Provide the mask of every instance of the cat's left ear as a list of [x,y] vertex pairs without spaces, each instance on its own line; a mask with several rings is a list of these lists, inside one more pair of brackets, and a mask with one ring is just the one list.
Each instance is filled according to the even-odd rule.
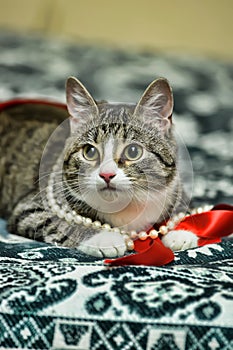
[[75,132],[78,127],[83,123],[87,123],[89,119],[94,116],[98,115],[98,108],[94,100],[90,94],[81,82],[77,79],[73,77],[68,77],[66,84],[66,88],[67,108],[70,115],[70,121],[71,133]]
[[173,102],[173,97],[172,90],[170,86],[168,81],[164,78],[159,78],[151,83],[147,88],[138,103],[135,109],[134,114],[136,116],[144,119],[145,125],[154,123],[156,119],[161,126],[163,131],[168,131],[171,126],[172,122]]

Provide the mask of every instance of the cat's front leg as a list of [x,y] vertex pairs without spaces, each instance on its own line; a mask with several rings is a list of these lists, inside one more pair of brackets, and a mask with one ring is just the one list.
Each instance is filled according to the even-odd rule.
[[195,234],[190,231],[184,230],[173,230],[175,231],[171,231],[164,236],[162,237],[162,241],[165,246],[173,250],[174,251],[184,250],[197,247],[198,245],[198,238]]
[[90,238],[84,241],[79,244],[78,249],[87,254],[98,257],[107,257],[112,258],[116,257],[123,256],[126,251],[126,245],[125,241],[123,237],[120,233],[116,232],[111,232],[107,230],[102,230],[101,232],[97,233]]
[[87,227],[83,224],[69,224],[64,219],[60,219],[48,210],[44,209],[43,203],[37,193],[32,193],[22,199],[15,208],[11,216],[8,221],[8,228],[10,232],[18,234],[25,237],[54,244],[61,246],[78,249],[87,254],[97,257],[115,257],[124,255],[127,248],[123,236],[116,232],[106,230],[108,229]]

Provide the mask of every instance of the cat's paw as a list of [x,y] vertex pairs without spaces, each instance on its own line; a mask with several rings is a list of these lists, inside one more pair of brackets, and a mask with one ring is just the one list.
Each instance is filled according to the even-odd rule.
[[198,245],[198,238],[195,234],[190,231],[180,230],[173,230],[175,231],[170,231],[169,233],[162,237],[162,241],[165,246],[173,250],[174,251],[184,250],[197,247]]
[[87,240],[82,242],[78,247],[79,250],[89,255],[91,255],[97,257],[107,257],[112,258],[116,257],[123,256],[126,251],[126,246],[125,241],[121,234],[120,234],[116,232],[103,231],[93,236]]

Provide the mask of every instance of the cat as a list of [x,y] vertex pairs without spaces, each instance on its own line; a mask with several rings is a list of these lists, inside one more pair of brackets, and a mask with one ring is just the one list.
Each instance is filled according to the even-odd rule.
[[[0,141],[1,164],[0,173],[0,188],[1,192],[0,215],[7,219],[9,231],[26,237],[59,245],[78,249],[85,253],[98,257],[114,257],[124,255],[127,249],[123,232],[147,230],[157,223],[161,223],[175,213],[187,209],[188,203],[177,168],[177,146],[173,130],[172,114],[173,110],[173,96],[171,87],[165,78],[160,78],[152,82],[147,88],[137,104],[121,103],[96,102],[81,82],[73,77],[69,77],[66,84],[67,105],[68,115],[65,110],[55,111],[50,107],[50,115],[45,115],[48,111],[45,106],[37,106],[37,116],[34,107],[30,104],[23,109],[19,107],[10,112],[5,111],[1,112]],[[185,249],[197,246],[197,237],[189,231],[172,231],[162,238],[164,244],[174,250]],[[47,141],[51,139],[54,132],[56,136],[47,157],[42,157]],[[68,132],[58,128],[61,123],[69,122]],[[64,143],[58,141],[60,137]]]

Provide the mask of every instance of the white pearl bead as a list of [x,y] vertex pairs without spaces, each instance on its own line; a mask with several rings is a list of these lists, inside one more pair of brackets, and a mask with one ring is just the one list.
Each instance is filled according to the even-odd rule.
[[55,204],[56,206],[56,200],[54,198],[50,198],[50,204],[49,202],[50,206],[54,207]]
[[112,231],[118,233],[120,233],[120,229],[118,227],[114,227],[113,229],[112,227]]
[[53,205],[52,209],[55,213],[58,212],[63,211],[63,209],[62,209],[56,204],[54,205]]
[[167,226],[163,225],[161,226],[160,226],[159,230],[160,234],[165,235],[167,234],[168,230]]
[[168,221],[167,226],[170,230],[174,228],[176,224],[174,220],[173,221],[173,217],[170,221],[169,219],[169,223]]
[[177,214],[179,220],[181,220],[185,217],[185,213],[181,212]]
[[211,210],[213,206],[209,205],[204,205],[203,210],[204,211],[210,211]]
[[136,239],[138,236],[137,232],[135,230],[131,230],[133,231],[130,231],[130,235],[131,239]]
[[123,237],[126,242],[130,240],[130,237],[126,234],[124,234]]
[[122,235],[126,234],[126,231],[124,230],[120,230],[120,232]]
[[127,249],[129,250],[133,250],[134,248],[134,242],[131,240],[130,240],[125,244],[127,245]]
[[158,236],[158,232],[156,230],[152,229],[149,233],[149,237],[153,239],[156,239]]
[[101,222],[99,221],[95,221],[94,223],[93,221],[93,225],[96,229],[97,228],[101,227]]
[[203,208],[202,207],[198,207],[197,210],[198,215],[199,214],[203,212]]
[[49,189],[47,192],[47,195],[48,199],[54,198],[53,195],[53,191],[52,193]]
[[59,210],[55,211],[58,217],[62,219],[65,217],[65,212],[61,209],[57,209]]
[[174,223],[178,223],[180,220],[178,216],[179,215],[174,215],[170,221],[173,221]]
[[51,190],[53,187],[53,180],[50,176],[50,180],[49,178],[47,189]]
[[83,218],[83,222],[85,226],[90,226],[92,224],[92,220],[89,218]]
[[46,192],[49,193],[53,193],[53,184],[49,182],[46,188]]
[[138,236],[140,240],[146,240],[148,236],[147,233],[148,232],[142,231],[140,232],[139,232]]
[[73,217],[71,213],[67,213],[65,214],[65,218],[70,224],[73,220]]
[[83,220],[82,216],[78,215],[77,214],[74,218],[75,223],[80,224],[84,221]]
[[108,224],[106,223],[102,225],[103,228],[107,230],[111,230],[111,226]]

